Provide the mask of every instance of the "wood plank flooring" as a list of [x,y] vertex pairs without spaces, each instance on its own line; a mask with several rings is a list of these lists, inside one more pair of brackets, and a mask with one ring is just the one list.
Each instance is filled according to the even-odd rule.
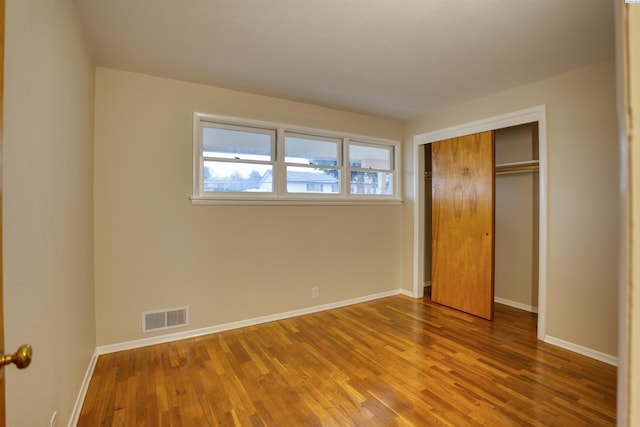
[[535,314],[496,304],[493,323],[432,303],[428,296],[423,299],[394,296],[343,308],[182,341],[104,355],[99,357],[79,421],[79,426],[479,426],[615,426],[616,367],[537,341]]

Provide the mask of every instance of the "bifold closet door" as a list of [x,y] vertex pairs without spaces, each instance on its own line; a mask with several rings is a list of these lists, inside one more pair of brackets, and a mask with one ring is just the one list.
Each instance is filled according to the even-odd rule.
[[494,133],[490,131],[432,143],[432,301],[490,320],[493,316],[494,282],[494,191],[495,185]]

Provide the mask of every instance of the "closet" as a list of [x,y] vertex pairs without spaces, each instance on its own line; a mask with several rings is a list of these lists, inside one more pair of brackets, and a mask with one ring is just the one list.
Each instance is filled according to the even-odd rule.
[[[451,196],[451,190],[443,191],[442,170],[436,171],[432,181],[432,155],[439,156],[433,163],[441,162],[438,145],[425,148],[425,238],[424,281],[427,286],[434,280],[431,292],[434,301],[489,319],[493,316],[484,308],[477,312],[468,301],[478,297],[486,299],[488,295],[482,286],[476,290],[476,280],[465,270],[467,264],[474,265],[478,258],[485,257],[484,249],[464,250],[469,244],[468,232],[470,236],[477,235],[476,240],[492,238],[494,247],[493,257],[488,259],[493,263],[480,273],[470,273],[480,283],[487,270],[493,277],[490,300],[530,311],[537,311],[538,281],[538,230],[539,218],[538,129],[536,122],[492,131],[494,157],[486,162],[495,161],[490,167],[493,172],[493,219],[495,226],[479,229],[469,228],[456,238],[458,246],[454,245],[448,255],[439,241],[442,237],[442,228],[450,227],[442,218],[441,208],[438,207],[443,192]],[[447,173],[447,179],[451,179],[451,175],[460,174],[459,181],[474,191],[473,177],[477,172],[460,164],[452,167]],[[461,257],[450,270],[454,272],[446,287],[453,287],[453,295],[462,295],[451,304],[446,301],[441,271],[442,267]],[[473,209],[473,202],[458,203],[458,222],[453,222],[455,228],[467,227],[466,222],[475,220],[460,218],[460,212]],[[458,139],[443,142],[457,146],[452,150],[458,158],[462,150],[457,148]],[[441,193],[435,195],[435,203],[432,192],[434,188]],[[458,275],[454,274],[457,269],[462,272]]]

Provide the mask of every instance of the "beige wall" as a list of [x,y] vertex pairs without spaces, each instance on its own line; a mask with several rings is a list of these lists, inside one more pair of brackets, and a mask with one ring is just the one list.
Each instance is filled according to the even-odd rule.
[[29,0],[6,0],[5,123],[3,155],[4,277],[6,348],[13,352],[21,343],[30,343],[34,349],[33,365],[22,371],[7,367],[7,426],[48,426],[54,410],[58,413],[58,426],[67,424],[85,373],[95,349],[95,329],[92,230],[92,138],[94,69],[72,1]]
[[594,65],[542,81],[526,85],[409,122],[405,129],[405,179],[406,195],[403,213],[403,275],[405,288],[410,290],[413,271],[413,151],[409,149],[414,135],[544,104],[547,109],[548,172],[548,214],[547,335],[610,355],[617,355],[617,313],[618,195],[618,182],[619,170],[616,142],[617,128],[615,110],[615,80],[614,61]]
[[[538,224],[539,220],[538,189],[539,174],[535,172],[512,174],[497,174],[495,180],[495,266],[494,271],[495,297],[526,306],[537,308],[538,302]],[[528,124],[495,131],[495,160],[497,165],[508,163],[538,159],[536,125]]]
[[[190,330],[398,289],[401,284],[401,206],[192,206],[189,200],[192,183],[192,115],[193,111],[242,117],[398,140],[402,139],[402,123],[251,94],[106,69],[98,67],[96,77],[95,184],[95,237],[97,336],[99,346],[154,336],[141,333],[141,312],[190,305]],[[311,287],[319,287],[320,299],[311,300]]]

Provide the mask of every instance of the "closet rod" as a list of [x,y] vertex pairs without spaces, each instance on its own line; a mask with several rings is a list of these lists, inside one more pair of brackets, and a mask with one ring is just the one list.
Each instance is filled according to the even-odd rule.
[[[529,165],[527,166],[520,166],[504,167],[496,168],[495,173],[496,175],[511,174],[522,173],[535,172],[539,171],[539,165]],[[424,173],[425,179],[432,179],[432,173],[428,171]]]
[[521,173],[531,172],[535,172],[539,171],[539,165],[527,165],[525,166],[512,166],[496,168],[496,175],[506,174]]
[[497,169],[508,167],[525,166],[532,166],[539,165],[539,160],[529,160],[525,161],[515,162],[510,162],[506,163],[496,164],[495,167]]

